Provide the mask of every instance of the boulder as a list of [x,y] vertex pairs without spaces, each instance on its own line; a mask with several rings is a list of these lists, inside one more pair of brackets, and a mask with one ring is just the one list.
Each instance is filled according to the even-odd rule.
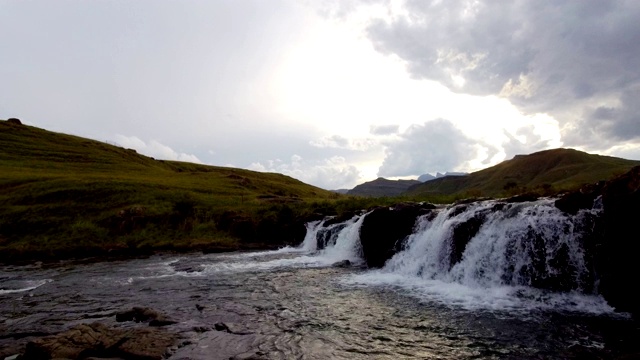
[[350,260],[341,260],[343,261],[339,261],[331,265],[332,267],[341,268],[346,268],[351,267],[352,264]]
[[247,335],[251,334],[250,332],[238,330],[235,325],[222,322],[217,322],[219,323],[214,324],[214,330],[231,334],[238,335]]
[[149,325],[154,327],[170,325],[177,323],[171,320],[164,315],[150,308],[144,307],[134,307],[129,310],[122,311],[116,314],[116,321],[121,322],[129,321],[140,322],[145,322],[149,321]]
[[580,210],[593,208],[594,202],[595,200],[601,193],[604,183],[600,182],[600,183],[583,187],[579,190],[565,194],[559,199],[555,201],[554,206],[564,212],[573,215],[577,214]]
[[467,220],[454,225],[452,233],[450,259],[450,268],[451,268],[460,261],[468,243],[478,232],[485,220],[488,213],[486,212],[480,212]]
[[336,239],[339,234],[348,224],[341,223],[332,226],[324,227],[318,230],[316,237],[317,249],[325,249],[329,244],[334,244]]
[[640,166],[637,166],[627,173],[605,184],[603,191],[604,225],[604,240],[600,247],[598,262],[600,277],[600,292],[616,310],[625,311],[640,315],[640,293],[634,290],[640,288],[640,263],[638,259],[640,252],[640,202]]
[[364,258],[368,267],[381,267],[397,252],[402,249],[403,242],[412,232],[418,216],[431,212],[431,206],[423,206],[419,204],[401,204],[393,208],[381,207],[376,209],[367,215],[363,221],[360,231],[360,239]]
[[54,358],[79,359],[90,357],[106,358],[115,357],[125,359],[148,360],[161,359],[165,353],[167,348],[175,342],[175,336],[166,332],[156,329],[145,328],[141,329],[122,329],[110,328],[100,322],[90,324],[80,324],[63,333],[34,340],[27,344],[23,359],[50,359]]
[[17,125],[22,125],[22,123],[19,119],[15,118],[8,118],[10,119],[5,120],[9,123]]
[[526,194],[521,194],[513,196],[504,200],[507,203],[517,203],[535,201],[539,199],[538,195],[530,193],[524,193]]

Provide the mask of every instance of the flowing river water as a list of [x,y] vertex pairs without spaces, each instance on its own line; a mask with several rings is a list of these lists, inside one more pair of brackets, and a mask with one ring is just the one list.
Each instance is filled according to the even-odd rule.
[[[638,358],[640,354],[640,325],[626,314],[615,312],[600,296],[574,291],[559,293],[512,285],[494,285],[479,281],[466,281],[463,269],[451,269],[447,276],[435,276],[429,258],[422,257],[416,266],[417,246],[430,247],[423,238],[430,227],[425,223],[409,241],[406,252],[397,254],[382,269],[372,270],[359,266],[357,236],[361,216],[344,223],[323,250],[318,248],[319,223],[309,224],[306,240],[300,247],[253,253],[159,255],[148,258],[95,263],[69,262],[0,267],[0,358],[21,352],[28,340],[66,330],[80,323],[100,322],[114,327],[133,326],[115,321],[116,312],[136,306],[151,307],[177,322],[165,328],[180,335],[180,341],[166,354],[169,359],[449,359],[583,359]],[[468,258],[476,254],[475,262],[480,262],[481,249],[473,250],[470,243]],[[342,267],[332,266],[337,260],[351,260],[353,266]],[[224,329],[214,326],[223,323]]]

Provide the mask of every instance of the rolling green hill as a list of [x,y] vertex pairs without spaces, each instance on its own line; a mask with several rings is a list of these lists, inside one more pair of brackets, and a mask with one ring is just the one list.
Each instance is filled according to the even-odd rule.
[[635,166],[640,165],[640,161],[636,161],[606,156],[594,155],[571,149],[554,149],[534,153],[529,155],[518,155],[511,159],[489,168],[459,177],[446,177],[429,181],[409,188],[405,195],[423,197],[454,196],[458,198],[471,197],[502,197],[531,192],[543,195],[550,195],[565,191],[574,190],[585,184],[595,183],[602,180],[606,180],[626,172]]
[[568,149],[557,149],[521,156],[464,177],[445,177],[414,186],[400,198],[367,198],[341,195],[308,185],[285,175],[172,161],[157,160],[120,147],[89,139],[52,132],[14,122],[0,121],[0,262],[24,259],[74,257],[146,253],[157,250],[193,250],[220,251],[247,248],[263,248],[295,243],[304,237],[304,222],[318,215],[347,215],[355,210],[409,200],[426,200],[434,202],[448,202],[459,198],[485,196],[498,197],[533,191],[542,194],[550,194],[606,179],[629,170],[640,162],[590,154]]
[[314,206],[323,206],[341,196],[306,184],[285,175],[170,161],[155,160],[131,150],[84,138],[58,133],[7,121],[0,121],[0,260],[15,256],[77,256],[85,254],[154,248],[202,247],[214,250],[263,245],[271,242],[286,243],[299,234],[299,228],[293,228],[294,218],[314,211]]

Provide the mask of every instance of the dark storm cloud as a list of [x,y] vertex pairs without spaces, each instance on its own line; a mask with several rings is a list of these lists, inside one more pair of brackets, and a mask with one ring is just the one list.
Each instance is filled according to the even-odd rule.
[[404,15],[397,16],[388,21],[376,20],[368,27],[368,35],[378,51],[399,56],[405,61],[412,76],[440,81],[454,91],[478,95],[501,94],[527,112],[546,112],[557,118],[566,129],[563,140],[570,145],[588,145],[604,139],[609,141],[634,139],[640,137],[640,119],[638,115],[638,94],[640,87],[640,44],[640,1],[603,1],[599,0],[562,2],[533,0],[509,2],[485,1],[416,1],[406,1]]
[[439,119],[427,122],[422,125],[412,125],[394,141],[387,144],[386,155],[377,175],[382,176],[408,176],[429,173],[442,172],[454,170],[459,165],[476,157],[477,152],[473,145],[478,142],[467,137],[449,121]]

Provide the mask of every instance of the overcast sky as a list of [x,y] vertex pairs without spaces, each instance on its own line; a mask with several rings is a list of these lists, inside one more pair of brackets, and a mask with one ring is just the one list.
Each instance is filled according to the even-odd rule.
[[154,157],[283,173],[327,189],[349,188],[379,176],[408,178],[434,172],[479,170],[518,155],[561,146],[632,159],[640,159],[640,1],[496,1],[272,0],[132,1],[0,0],[0,118],[17,117],[29,125],[114,143]]

